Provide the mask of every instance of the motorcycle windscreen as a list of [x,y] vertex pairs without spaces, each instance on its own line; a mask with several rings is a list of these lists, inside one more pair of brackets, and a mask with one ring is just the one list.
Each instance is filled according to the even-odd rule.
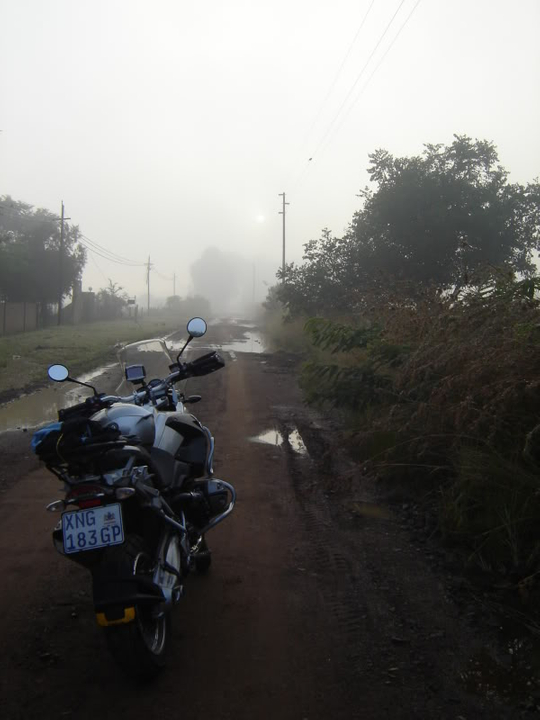
[[151,339],[127,345],[120,350],[118,354],[119,361],[121,365],[124,378],[116,390],[117,394],[124,395],[131,394],[135,387],[129,382],[125,380],[125,370],[126,366],[135,365],[144,365],[146,372],[146,381],[148,382],[155,378],[163,379],[170,374],[169,366],[173,361],[167,349],[165,342],[161,339]]

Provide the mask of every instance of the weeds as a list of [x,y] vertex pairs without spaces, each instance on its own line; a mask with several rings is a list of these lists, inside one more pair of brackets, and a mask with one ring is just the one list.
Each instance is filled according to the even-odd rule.
[[539,277],[516,282],[505,273],[493,272],[483,284],[455,299],[439,291],[387,290],[363,297],[362,315],[339,319],[315,318],[307,322],[304,329],[313,349],[302,370],[301,383],[308,401],[344,411],[352,431],[347,441],[359,462],[367,464],[383,479],[412,492],[436,496],[440,530],[448,541],[468,548],[469,559],[481,566],[532,575],[540,569],[540,423],[540,315],[537,298]]
[[149,318],[137,323],[130,320],[91,323],[77,326],[61,326],[0,338],[0,392],[21,389],[33,382],[45,380],[47,366],[55,362],[61,362],[68,365],[72,374],[86,371],[99,364],[115,359],[116,355],[115,345],[153,337],[160,337],[174,330],[185,327],[184,321],[164,316],[160,318]]

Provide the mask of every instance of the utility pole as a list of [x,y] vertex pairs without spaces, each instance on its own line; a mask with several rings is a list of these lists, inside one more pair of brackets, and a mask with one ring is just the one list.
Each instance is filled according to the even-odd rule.
[[176,296],[176,273],[174,273],[173,276],[173,296]]
[[58,313],[57,322],[59,326],[61,323],[62,304],[63,290],[63,276],[64,254],[65,250],[64,245],[64,221],[71,218],[65,218],[65,210],[63,200],[61,202],[61,215],[60,219],[61,225],[60,243],[59,256],[59,275],[58,298]]
[[289,205],[291,203],[286,202],[286,193],[284,192],[277,195],[284,197],[283,198],[283,210],[278,213],[283,215],[283,236],[282,259],[282,282],[285,283],[285,242],[286,230],[285,232],[286,225],[285,221],[286,213],[286,205]]
[[147,270],[147,280],[146,278],[147,286],[147,308],[148,314],[149,316],[150,306],[150,273],[151,267],[150,256],[148,257]]

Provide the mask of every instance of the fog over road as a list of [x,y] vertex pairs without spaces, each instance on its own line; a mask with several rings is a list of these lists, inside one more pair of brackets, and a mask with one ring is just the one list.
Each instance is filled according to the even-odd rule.
[[[151,686],[136,686],[122,677],[108,655],[93,613],[89,574],[54,552],[49,534],[58,517],[45,512],[44,505],[60,496],[57,480],[42,469],[10,461],[18,479],[0,495],[0,563],[2,582],[0,601],[0,715],[5,720],[41,718],[106,718],[275,719],[478,718],[513,717],[512,713],[472,692],[467,677],[471,661],[490,639],[474,633],[462,609],[451,599],[445,574],[434,570],[388,509],[378,505],[367,487],[362,487],[351,463],[332,445],[334,433],[321,418],[303,406],[287,356],[226,351],[227,367],[221,372],[190,382],[189,391],[204,395],[194,411],[211,428],[216,440],[215,473],[236,485],[239,500],[232,516],[207,537],[214,556],[209,575],[188,577],[185,596],[173,612],[173,633],[167,669]],[[239,335],[234,325],[211,326],[205,342],[218,345]]]

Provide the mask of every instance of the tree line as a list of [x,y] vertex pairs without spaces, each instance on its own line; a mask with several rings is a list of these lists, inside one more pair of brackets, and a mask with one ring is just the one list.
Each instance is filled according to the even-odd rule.
[[[369,172],[374,188],[361,191],[362,205],[341,238],[325,230],[320,238],[306,243],[303,264],[288,264],[266,302],[267,308],[285,310],[283,332],[296,339],[299,324],[304,325],[304,360],[300,380],[307,400],[336,411],[346,420],[345,443],[364,471],[423,505],[432,532],[438,531],[452,545],[463,549],[466,562],[516,578],[516,589],[523,578],[540,578],[540,496],[537,489],[540,466],[540,314],[540,278],[537,261],[540,239],[540,187],[537,180],[527,184],[511,183],[492,143],[457,135],[450,145],[426,145],[421,156],[396,158],[383,149],[371,154]],[[537,581],[534,598],[538,608],[540,585]]]
[[[60,218],[47,209],[35,208],[27,203],[15,200],[9,195],[0,196],[0,299],[15,302],[37,302],[41,310],[41,322],[45,321],[50,306],[57,304],[60,296],[65,297],[80,283],[87,258],[87,250],[81,242],[81,231],[77,225],[64,222],[63,250],[62,246]],[[107,285],[96,292],[96,318],[107,320],[120,317],[129,297],[117,283],[110,279]]]
[[535,257],[540,241],[540,183],[536,180],[525,185],[510,182],[508,171],[501,166],[495,145],[487,141],[456,135],[451,145],[426,144],[421,155],[410,157],[396,157],[381,148],[370,155],[368,171],[374,187],[361,190],[362,206],[354,215],[346,232],[339,238],[326,228],[320,238],[309,241],[304,247],[303,264],[287,264],[284,275],[278,271],[278,278],[285,281],[272,292],[293,314],[313,314],[363,306],[363,290],[378,280],[384,282],[406,281],[417,286],[435,285],[458,294],[462,289],[482,282],[487,271],[503,267],[526,277],[536,272]]
[[76,282],[80,280],[86,260],[86,249],[78,242],[81,234],[77,225],[64,224],[64,237],[62,258],[60,258],[61,234],[59,218],[48,210],[34,207],[24,202],[15,200],[8,195],[0,196],[0,294],[4,300],[37,302],[44,306],[57,302],[60,294],[67,295]]

